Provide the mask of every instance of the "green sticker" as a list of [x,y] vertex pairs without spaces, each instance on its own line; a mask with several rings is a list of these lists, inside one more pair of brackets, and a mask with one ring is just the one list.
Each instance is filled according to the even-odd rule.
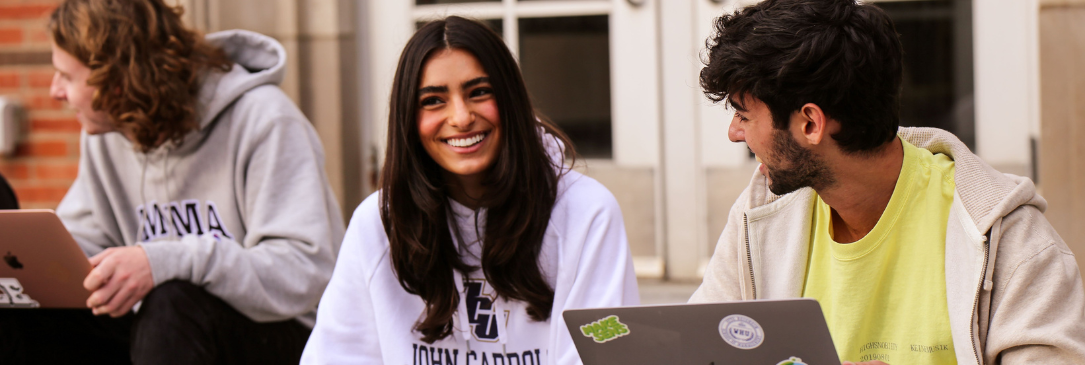
[[612,315],[591,323],[581,326],[580,328],[584,336],[593,338],[596,343],[603,343],[629,334],[630,332],[627,326],[619,321],[619,316]]
[[787,360],[782,361],[777,364],[778,365],[805,365],[807,364],[803,363],[801,359],[797,357],[791,357]]

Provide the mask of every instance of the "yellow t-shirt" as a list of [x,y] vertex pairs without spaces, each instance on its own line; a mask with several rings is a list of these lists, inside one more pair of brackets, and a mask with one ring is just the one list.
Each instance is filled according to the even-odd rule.
[[821,305],[839,356],[846,361],[868,361],[879,360],[893,365],[956,364],[948,313],[945,286],[945,238],[948,215],[954,192],[954,163],[947,155],[937,155],[902,140],[904,151],[904,162],[890,201],[875,227],[859,241],[843,244],[835,242],[831,234],[831,208],[818,197],[814,203],[811,252],[803,292],[804,297],[817,299]]

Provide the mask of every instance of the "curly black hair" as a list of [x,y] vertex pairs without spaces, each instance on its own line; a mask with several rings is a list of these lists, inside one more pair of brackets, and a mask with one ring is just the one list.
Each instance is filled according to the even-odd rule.
[[741,97],[751,96],[764,102],[771,112],[776,129],[786,129],[792,113],[808,102],[816,104],[830,117],[840,122],[841,130],[831,136],[845,152],[860,153],[872,151],[894,139],[899,124],[900,94],[902,79],[902,47],[894,25],[888,15],[878,7],[849,0],[767,0],[715,19],[714,33],[706,42],[708,53],[700,74],[700,82],[706,96],[715,102],[726,100],[742,111]]

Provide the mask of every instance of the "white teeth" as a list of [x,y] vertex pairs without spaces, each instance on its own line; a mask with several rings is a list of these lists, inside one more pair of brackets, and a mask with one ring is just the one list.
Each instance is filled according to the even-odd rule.
[[486,134],[479,134],[469,138],[455,139],[447,139],[446,142],[448,144],[455,147],[469,147],[474,145],[480,142],[485,138]]

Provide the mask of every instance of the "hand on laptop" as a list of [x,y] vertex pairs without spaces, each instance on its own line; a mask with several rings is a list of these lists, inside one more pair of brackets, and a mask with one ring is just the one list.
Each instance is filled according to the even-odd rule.
[[154,283],[148,259],[142,246],[133,246],[109,248],[89,259],[93,268],[84,281],[84,286],[91,294],[87,301],[87,305],[95,315],[108,314],[112,317],[116,318],[124,315],[154,287]]

